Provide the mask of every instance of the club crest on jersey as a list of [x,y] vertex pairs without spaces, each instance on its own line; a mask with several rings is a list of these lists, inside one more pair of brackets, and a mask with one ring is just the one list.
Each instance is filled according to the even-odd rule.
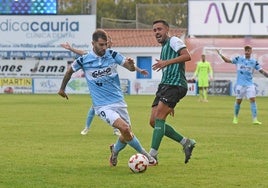
[[92,77],[95,78],[105,76],[113,74],[112,73],[112,69],[109,67],[104,69],[100,69],[96,71],[95,70],[92,74]]

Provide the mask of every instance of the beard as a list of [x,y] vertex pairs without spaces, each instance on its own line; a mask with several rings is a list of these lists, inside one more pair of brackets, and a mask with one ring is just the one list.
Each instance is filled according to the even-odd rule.
[[106,50],[104,50],[94,49],[94,51],[96,54],[97,55],[101,57],[102,56],[105,54]]

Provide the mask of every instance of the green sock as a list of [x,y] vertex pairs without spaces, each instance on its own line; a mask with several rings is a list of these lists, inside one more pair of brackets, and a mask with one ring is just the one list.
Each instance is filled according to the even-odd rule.
[[207,100],[207,90],[205,89],[204,88],[203,93],[204,99]]
[[199,98],[202,99],[203,99],[203,89],[199,89]]
[[155,124],[153,134],[151,148],[152,148],[156,150],[158,150],[159,147],[162,139],[165,133],[165,120],[156,119],[155,122]]
[[174,128],[167,124],[165,124],[165,136],[169,137],[170,138],[175,141],[176,141],[180,143],[183,138],[183,136],[179,133],[174,130]]

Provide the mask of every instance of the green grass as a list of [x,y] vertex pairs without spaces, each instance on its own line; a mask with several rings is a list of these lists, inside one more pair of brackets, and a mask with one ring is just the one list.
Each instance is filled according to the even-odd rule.
[[[128,146],[120,153],[118,167],[109,167],[109,150],[108,146],[117,139],[112,133],[112,129],[97,117],[93,120],[92,128],[87,136],[82,136],[79,132],[83,129],[88,108],[91,102],[87,95],[70,95],[68,101],[56,95],[7,95],[1,94],[0,99],[0,187],[6,188],[43,187],[49,188],[70,187],[151,187],[155,188],[170,187],[199,187],[244,187],[268,187],[268,116],[267,97],[257,97],[259,119],[264,124],[260,126],[252,126],[248,101],[244,101],[241,108],[239,125],[232,125],[234,97],[209,96],[209,103],[197,103],[197,97],[188,96],[175,108],[175,117],[169,117],[167,122],[172,125],[179,131],[188,137],[194,138],[197,142],[192,158],[188,164],[184,165],[184,155],[180,145],[166,138],[163,139],[159,153],[159,166],[151,167],[143,174],[133,174],[127,167],[128,158],[136,152]],[[148,151],[150,146],[152,131],[148,124],[153,96],[126,96],[134,132]]]

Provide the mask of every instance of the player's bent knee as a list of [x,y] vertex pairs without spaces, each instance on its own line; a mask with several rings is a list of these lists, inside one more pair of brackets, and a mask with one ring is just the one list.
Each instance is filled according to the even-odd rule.
[[133,137],[134,135],[131,130],[130,127],[126,126],[125,126],[120,129],[121,133],[121,134],[123,137],[125,141],[130,141]]
[[131,135],[131,130],[129,126],[122,126],[120,129],[121,133],[123,134],[127,134]]

